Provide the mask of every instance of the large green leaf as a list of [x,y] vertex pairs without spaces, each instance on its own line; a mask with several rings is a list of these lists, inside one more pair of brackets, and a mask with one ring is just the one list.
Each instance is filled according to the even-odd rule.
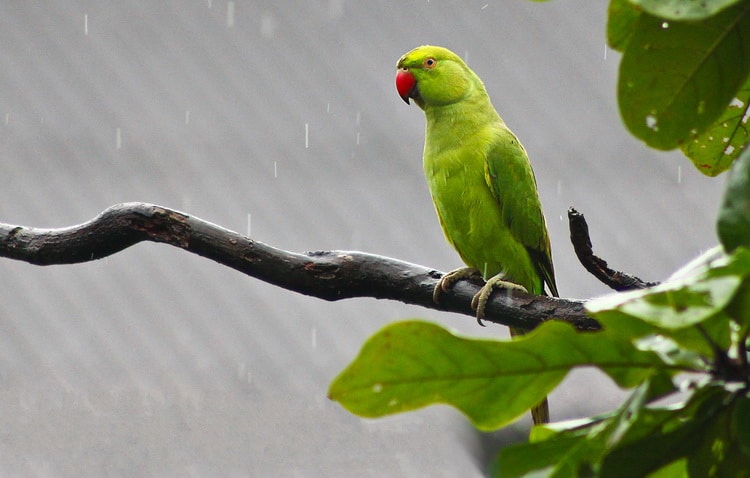
[[741,0],[702,0],[698,1],[694,0],[628,0],[633,4],[638,6],[650,14],[659,17],[671,20],[701,20],[709,17],[739,2]]
[[640,15],[627,42],[621,63],[618,84],[618,100],[623,120],[630,131],[651,146],[660,149],[674,149],[704,131],[719,118],[746,80],[750,70],[750,1],[744,1],[702,21],[694,22],[681,22],[669,21],[644,13]]
[[419,408],[431,404],[449,404],[460,410],[479,428],[485,430],[496,429],[514,420],[549,393],[573,367],[592,365],[599,367],[622,387],[632,387],[641,382],[655,369],[674,371],[685,370],[685,367],[664,364],[655,353],[638,350],[619,336],[606,331],[595,333],[581,333],[564,323],[548,322],[519,339],[511,341],[496,341],[461,338],[434,324],[418,321],[408,321],[387,326],[368,340],[357,358],[330,384],[329,397],[339,402],[351,412],[364,417],[376,417]]
[[731,252],[740,245],[750,249],[750,148],[746,148],[732,168],[729,174],[727,186],[719,214],[717,227],[719,237],[726,250]]
[[607,42],[610,47],[620,52],[624,51],[628,41],[633,33],[636,25],[641,14],[641,10],[637,8],[628,0],[611,0],[608,8],[607,21]]
[[750,76],[729,105],[715,123],[697,137],[682,145],[681,149],[691,160],[699,171],[708,176],[715,176],[729,169],[745,147],[750,141],[750,133],[748,129],[748,120],[750,116]]

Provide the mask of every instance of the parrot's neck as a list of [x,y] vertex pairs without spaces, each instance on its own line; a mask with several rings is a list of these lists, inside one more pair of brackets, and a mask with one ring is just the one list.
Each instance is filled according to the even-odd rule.
[[494,108],[486,92],[482,89],[454,104],[437,106],[428,106],[424,108],[426,119],[426,144],[438,151],[446,151],[461,146],[467,139],[492,123],[504,123]]

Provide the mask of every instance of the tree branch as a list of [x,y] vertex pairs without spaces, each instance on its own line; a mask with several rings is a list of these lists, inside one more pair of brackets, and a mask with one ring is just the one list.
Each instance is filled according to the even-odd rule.
[[592,249],[592,245],[590,240],[588,226],[584,216],[572,207],[568,209],[568,215],[571,241],[574,247],[576,254],[584,268],[602,282],[611,288],[617,291],[622,291],[638,289],[642,289],[653,286],[658,285],[658,282],[646,282],[633,275],[618,271],[609,268],[607,262],[594,254]]
[[[91,261],[111,255],[142,241],[165,243],[202,256],[274,285],[303,294],[331,301],[357,297],[398,300],[405,303],[474,316],[470,303],[479,286],[462,280],[450,291],[444,294],[441,305],[432,301],[433,288],[443,273],[429,268],[385,257],[358,252],[328,251],[297,253],[280,250],[187,214],[155,205],[142,203],[126,203],[110,207],[93,219],[80,225],[57,229],[43,229],[0,224],[0,256],[39,265],[68,264]],[[584,301],[534,296],[513,291],[507,294],[495,293],[486,310],[487,321],[531,330],[548,319],[564,320],[581,330],[598,330],[599,324],[584,313]]]

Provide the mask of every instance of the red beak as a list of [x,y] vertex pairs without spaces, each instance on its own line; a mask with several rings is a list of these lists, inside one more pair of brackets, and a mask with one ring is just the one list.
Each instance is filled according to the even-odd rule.
[[417,94],[416,78],[406,69],[403,68],[398,70],[395,78],[396,88],[401,98],[408,104],[410,104],[409,98],[414,98]]

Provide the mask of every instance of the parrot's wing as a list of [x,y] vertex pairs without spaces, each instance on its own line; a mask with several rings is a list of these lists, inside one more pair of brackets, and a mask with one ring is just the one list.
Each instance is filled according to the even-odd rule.
[[558,297],[551,254],[551,249],[545,221],[537,191],[536,182],[525,149],[511,131],[502,125],[487,152],[485,167],[485,179],[495,198],[501,205],[502,219],[513,235],[528,251],[539,273],[553,296]]

